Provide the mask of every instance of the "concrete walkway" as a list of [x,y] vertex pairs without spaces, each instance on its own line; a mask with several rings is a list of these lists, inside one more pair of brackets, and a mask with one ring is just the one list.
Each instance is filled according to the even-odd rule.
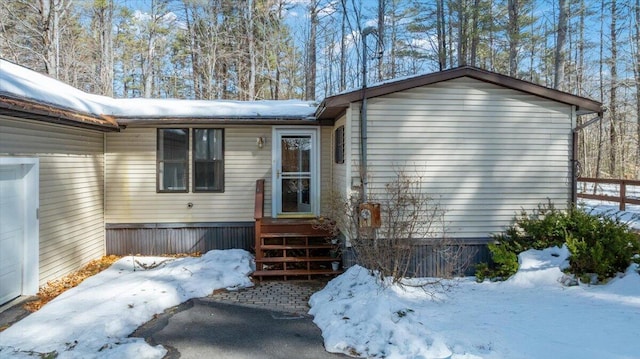
[[309,297],[325,285],[327,281],[266,281],[257,283],[255,287],[236,291],[219,291],[208,297],[194,299],[172,308],[139,328],[132,336],[145,338],[152,345],[160,344],[169,350],[168,358],[204,358],[239,359],[256,358],[265,359],[308,358],[318,359],[345,358],[345,355],[328,353],[324,349],[321,333],[307,313]]

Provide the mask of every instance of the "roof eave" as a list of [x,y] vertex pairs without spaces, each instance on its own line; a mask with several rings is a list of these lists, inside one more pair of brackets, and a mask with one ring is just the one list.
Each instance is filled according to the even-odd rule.
[[0,114],[10,116],[63,125],[107,132],[119,131],[120,127],[117,122],[113,118],[106,116],[98,116],[94,114],[82,113],[75,110],[71,110],[48,104],[20,98],[0,94]]
[[162,118],[156,117],[117,117],[118,124],[128,127],[156,127],[161,126],[184,125],[190,126],[193,125],[284,125],[318,125],[319,123],[315,117],[303,117],[295,116],[289,117],[285,116],[261,117],[246,117],[242,116],[232,117],[166,117]]
[[[410,89],[464,77],[468,77],[481,81],[523,92],[565,104],[576,106],[578,115],[602,112],[602,104],[586,98],[549,88],[533,83],[473,67],[465,66],[409,78],[366,88],[366,95],[368,99]],[[326,119],[337,113],[343,112],[351,103],[361,101],[363,96],[363,89],[358,89],[353,91],[328,97],[321,103],[315,116],[321,119]]]

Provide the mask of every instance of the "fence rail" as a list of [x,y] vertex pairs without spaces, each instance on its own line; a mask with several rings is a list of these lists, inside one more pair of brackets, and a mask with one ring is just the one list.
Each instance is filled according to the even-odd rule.
[[[619,210],[625,210],[627,204],[640,205],[640,197],[627,197],[627,186],[640,187],[640,180],[603,179],[595,178],[578,178],[578,190],[577,197],[580,198],[607,201],[619,203]],[[605,184],[617,186],[617,191],[618,195],[602,194],[598,194],[597,187],[598,184]],[[586,186],[580,184],[586,184],[588,183],[594,184],[593,185],[591,193],[587,193],[583,190]]]

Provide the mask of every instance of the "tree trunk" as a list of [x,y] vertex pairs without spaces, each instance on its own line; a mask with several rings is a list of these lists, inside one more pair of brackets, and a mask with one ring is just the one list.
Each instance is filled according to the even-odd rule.
[[309,42],[307,46],[307,69],[305,77],[305,100],[315,100],[316,75],[317,57],[317,52],[316,48],[317,44],[317,29],[319,21],[318,18],[318,4],[317,0],[313,0],[309,5],[310,17],[310,27]]
[[447,68],[447,51],[446,30],[444,11],[444,0],[436,0],[436,19],[437,35],[438,47],[437,45],[438,53],[438,60],[439,70],[441,71]]
[[249,59],[249,70],[248,93],[248,100],[255,100],[256,96],[256,55],[255,50],[254,27],[254,21],[253,0],[248,0],[246,13],[248,18],[247,31],[246,30],[248,45]]
[[346,0],[341,0],[342,9],[341,26],[341,35],[340,46],[341,50],[340,53],[339,76],[339,92],[345,91],[346,87],[346,66],[347,68],[346,59],[346,41],[347,31],[346,27],[347,21],[347,13]]
[[635,0],[635,21],[634,25],[635,31],[635,64],[634,69],[635,73],[636,99],[636,157],[635,165],[636,179],[640,179],[640,0]]
[[[376,50],[377,50],[378,63],[377,64],[377,76],[378,82],[384,78],[384,61],[383,52],[384,54],[383,42],[385,38],[385,22],[386,4],[386,0],[378,0],[378,19],[377,34],[378,38]],[[395,14],[390,15],[395,17]],[[392,45],[393,47],[393,40]]]
[[41,29],[41,34],[40,34],[44,52],[43,57],[47,74],[55,78],[58,78],[58,74],[59,64],[57,63],[56,44],[58,40],[58,30],[56,26],[58,22],[56,12],[56,5],[55,0],[40,0],[38,4],[39,8]]
[[507,0],[508,14],[507,34],[509,46],[509,52],[508,56],[509,62],[509,76],[516,76],[518,69],[518,49],[520,36],[519,29],[519,10],[520,12],[519,0]]
[[471,41],[470,56],[469,62],[471,66],[476,66],[477,56],[477,50],[480,39],[479,19],[480,4],[480,0],[474,0],[474,3],[472,13]]
[[467,5],[466,0],[457,0],[458,26],[457,56],[457,66],[463,66],[467,64],[467,49],[468,35],[467,12]]
[[113,15],[114,7],[113,0],[96,0],[94,4],[94,10],[98,25],[99,49],[100,49],[99,60],[99,94],[106,96],[113,97],[113,39],[112,35],[113,21]]
[[617,46],[616,42],[617,40],[617,17],[616,0],[611,0],[611,16],[610,33],[611,49],[610,72],[610,109],[609,113],[610,121],[610,134],[609,138],[610,152],[610,162],[609,169],[610,175],[615,178],[617,170],[617,131],[616,127],[617,117]]
[[[601,18],[600,27],[599,66],[599,81],[600,85],[599,88],[600,96],[599,101],[604,104],[604,33],[604,22],[605,6],[604,1],[601,4],[601,12],[600,14]],[[596,178],[600,178],[602,168],[601,161],[602,163],[603,140],[603,116],[601,116],[599,120],[598,134],[597,145],[596,174]]]
[[566,0],[559,0],[559,6],[558,27],[555,53],[554,72],[554,83],[553,87],[556,89],[564,90],[564,77],[565,55],[564,49],[566,40],[567,30],[567,21],[569,8]]

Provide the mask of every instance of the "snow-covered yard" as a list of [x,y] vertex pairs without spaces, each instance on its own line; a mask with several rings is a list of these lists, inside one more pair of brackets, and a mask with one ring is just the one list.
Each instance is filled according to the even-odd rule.
[[161,358],[167,353],[162,346],[152,347],[140,338],[127,338],[135,329],[166,309],[179,304],[191,298],[207,296],[216,289],[248,287],[253,285],[248,276],[253,272],[254,264],[252,256],[244,250],[213,250],[198,258],[124,257],[106,270],[84,281],[77,287],[67,291],[34,313],[0,333],[0,358],[15,357],[39,357],[37,353],[57,353],[59,358]]
[[532,359],[560,358],[601,359],[621,359],[640,358],[640,276],[636,271],[637,267],[631,267],[624,277],[615,279],[605,285],[564,287],[557,281],[563,274],[559,268],[565,265],[566,249],[555,248],[542,251],[531,250],[520,254],[521,267],[516,275],[504,282],[478,284],[471,278],[460,279],[448,292],[435,293],[435,297],[421,289],[392,286],[381,289],[363,267],[354,267],[332,281],[321,291],[312,296],[310,302],[315,323],[322,329],[326,349],[332,352],[356,353],[371,357],[401,358],[440,358],[463,359],[479,358]]
[[[355,266],[333,280],[310,300],[315,323],[322,329],[328,351],[376,357],[399,358],[503,358],[507,359],[530,358],[600,358],[619,359],[640,358],[640,277],[632,267],[624,277],[618,278],[605,285],[565,287],[558,282],[567,254],[567,250],[556,248],[543,251],[528,251],[521,255],[522,268],[507,282],[478,284],[471,278],[458,279],[449,291],[428,293],[416,288],[403,289],[391,285],[382,290],[364,268]],[[160,346],[152,347],[141,339],[128,337],[136,328],[164,310],[192,298],[209,295],[214,289],[252,286],[248,276],[254,267],[250,253],[240,250],[210,251],[200,258],[171,259],[154,257],[125,257],[108,269],[70,290],[0,334],[0,357],[38,357],[38,353],[56,352],[60,358],[161,358],[167,351]]]
[[[619,210],[620,203],[597,200],[580,198],[577,204],[584,208],[588,213],[599,214],[619,219],[621,222],[625,223],[635,230],[640,231],[640,205],[636,205],[626,204],[626,211]],[[609,184],[597,184],[596,190],[595,194],[619,197],[620,193],[620,186]],[[640,199],[640,186],[627,186],[626,193],[626,197],[636,199]],[[584,183],[580,185],[580,191],[586,193],[594,193],[594,183]]]

